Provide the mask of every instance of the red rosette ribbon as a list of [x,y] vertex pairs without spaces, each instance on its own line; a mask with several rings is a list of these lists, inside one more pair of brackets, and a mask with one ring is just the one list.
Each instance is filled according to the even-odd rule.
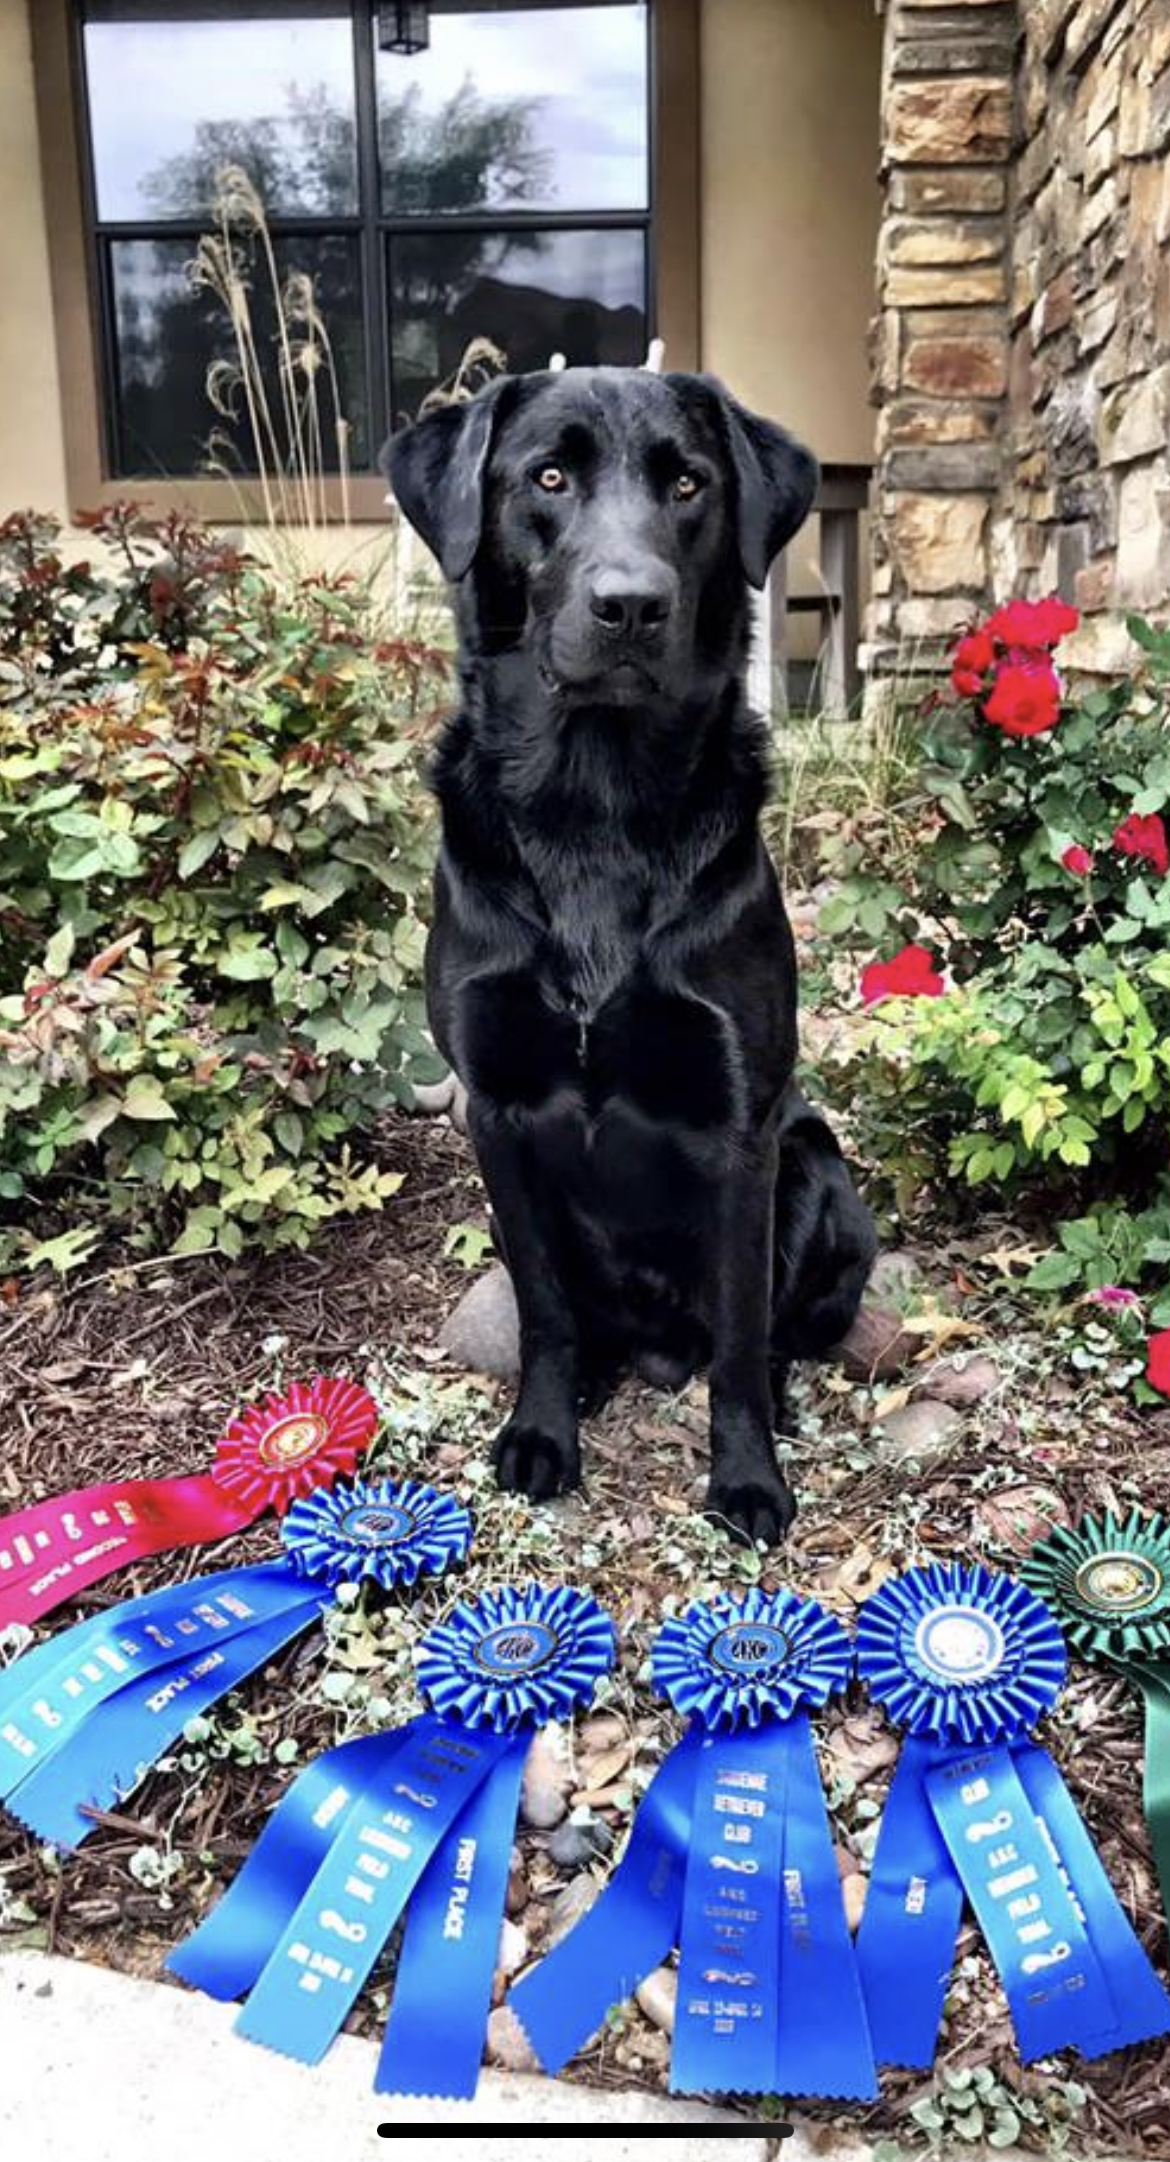
[[60,1495],[0,1519],[0,1625],[35,1622],[116,1569],[161,1551],[217,1541],[249,1526],[270,1509],[282,1515],[295,1500],[352,1473],[378,1424],[378,1408],[365,1388],[347,1379],[318,1377],[246,1409],[233,1418],[218,1445],[212,1472],[187,1477],[106,1483]]

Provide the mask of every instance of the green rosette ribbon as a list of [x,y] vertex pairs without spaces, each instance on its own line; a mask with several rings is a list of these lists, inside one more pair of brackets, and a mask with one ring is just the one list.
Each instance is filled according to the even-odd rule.
[[1143,1803],[1165,1912],[1170,1916],[1170,1518],[1136,1509],[1123,1519],[1110,1513],[1083,1516],[1075,1526],[1057,1528],[1033,1548],[1020,1573],[1054,1612],[1070,1645],[1087,1660],[1113,1668],[1141,1690],[1145,1704]]

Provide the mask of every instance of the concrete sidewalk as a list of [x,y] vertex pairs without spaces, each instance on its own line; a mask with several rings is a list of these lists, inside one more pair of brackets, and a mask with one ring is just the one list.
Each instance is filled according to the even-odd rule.
[[[393,2152],[393,2142],[378,2138],[379,2124],[427,2131],[427,2155],[449,2162],[515,2162],[518,2140],[529,2135],[555,2148],[557,2162],[596,2162],[600,2143],[615,2162],[629,2162],[640,2139],[686,2131],[673,2150],[683,2162],[765,2162],[766,2139],[741,2119],[704,2106],[595,2092],[562,2082],[484,2072],[474,2104],[399,2101],[372,2093],[377,2044],[343,2036],[316,2069],[297,2065],[233,2036],[235,2009],[174,1987],[145,1982],[62,1958],[17,1954],[0,1956],[0,2153],[16,2162],[248,2162],[357,2162]],[[798,2137],[784,2143],[785,2162],[810,2162],[825,2151]],[[850,2145],[832,2150],[844,2162],[860,2162],[868,2150]],[[742,2128],[733,2151],[721,2136],[703,2136],[718,2127]]]

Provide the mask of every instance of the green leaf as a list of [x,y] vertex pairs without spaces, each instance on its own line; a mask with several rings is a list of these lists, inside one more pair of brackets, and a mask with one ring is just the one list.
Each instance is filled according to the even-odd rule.
[[217,963],[218,974],[235,981],[248,982],[264,980],[276,975],[278,964],[277,957],[271,949],[260,942],[258,934],[244,934],[233,937],[226,952],[221,955]]
[[177,1114],[163,1095],[158,1081],[148,1074],[131,1078],[122,1101],[122,1113],[134,1121],[171,1121]]
[[218,829],[200,829],[191,835],[180,849],[177,861],[178,876],[185,881],[194,876],[212,857],[220,845],[220,835]]
[[74,950],[76,934],[72,923],[66,923],[57,930],[47,943],[44,955],[44,970],[46,975],[59,980],[67,974]]

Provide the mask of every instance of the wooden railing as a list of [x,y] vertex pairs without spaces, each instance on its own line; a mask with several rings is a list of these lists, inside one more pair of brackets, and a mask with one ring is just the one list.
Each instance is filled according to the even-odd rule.
[[796,595],[789,593],[785,554],[778,558],[759,602],[749,690],[756,708],[780,718],[789,710],[789,633],[793,616],[815,614],[819,620],[818,652],[812,704],[829,718],[843,718],[856,710],[863,685],[858,655],[861,635],[860,584],[860,520],[867,507],[871,467],[864,464],[824,463],[814,509],[819,518],[819,591]]

